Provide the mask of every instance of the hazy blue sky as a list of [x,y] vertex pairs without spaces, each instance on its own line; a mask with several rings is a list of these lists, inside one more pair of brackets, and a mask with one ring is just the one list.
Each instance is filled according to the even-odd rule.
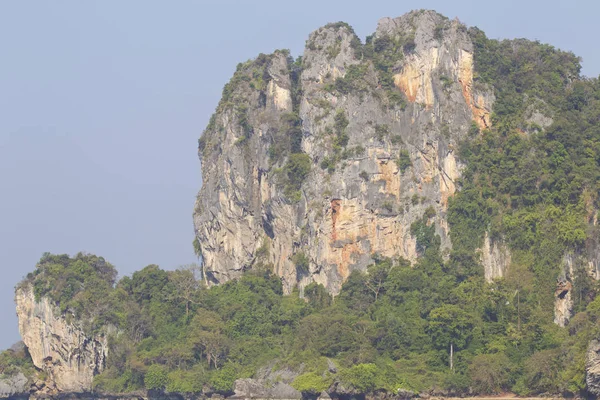
[[168,270],[196,260],[192,250],[193,229],[191,215],[196,193],[200,186],[200,166],[196,153],[197,140],[220,97],[221,90],[239,62],[278,48],[290,48],[295,56],[299,55],[310,32],[328,22],[343,20],[351,23],[361,38],[373,32],[380,17],[400,15],[412,9],[429,8],[483,29],[492,38],[526,37],[546,42],[583,56],[584,74],[596,77],[600,72],[600,55],[598,44],[600,1],[446,1],[348,1],[267,1],[151,1],[147,0],[55,1],[0,1],[0,213],[0,321],[0,348],[7,347],[19,339],[13,301],[13,286],[33,268],[43,252],[70,253],[85,251],[102,255],[124,275],[153,262]]

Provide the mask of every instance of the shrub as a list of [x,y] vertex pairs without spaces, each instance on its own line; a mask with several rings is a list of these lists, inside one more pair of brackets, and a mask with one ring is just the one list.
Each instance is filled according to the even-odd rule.
[[364,393],[373,391],[376,387],[377,374],[378,370],[376,365],[371,363],[367,364],[358,364],[342,371],[341,372],[341,376],[344,381],[350,384],[359,391]]
[[164,390],[169,382],[167,370],[164,366],[157,364],[152,364],[148,369],[144,377],[144,385],[146,389],[151,390]]
[[225,365],[222,369],[214,371],[210,379],[210,385],[217,391],[223,393],[227,393],[232,391],[234,383],[237,378],[237,374],[233,365],[229,363]]
[[383,139],[389,135],[390,131],[388,125],[383,124],[383,125],[376,124],[375,129],[376,136],[379,141],[383,141]]
[[412,166],[412,162],[411,161],[409,152],[406,150],[401,150],[399,156],[399,157],[396,161],[397,165],[401,172],[402,173],[404,173],[408,168]]
[[309,259],[304,252],[298,252],[292,256],[292,261],[294,262],[298,274],[307,274],[309,271],[309,264],[310,260]]
[[284,193],[290,200],[299,201],[301,196],[300,189],[302,184],[310,172],[312,163],[310,157],[304,153],[295,153],[290,155],[286,164],[284,167],[283,171],[285,175],[284,189]]
[[205,375],[202,370],[192,370],[188,371],[179,369],[173,371],[168,374],[168,382],[165,389],[169,392],[180,393],[198,393],[202,391],[204,383],[206,382]]
[[309,372],[296,377],[292,384],[292,387],[301,392],[310,394],[317,395],[324,391],[328,389],[331,383],[330,379],[324,378],[324,377],[313,372]]

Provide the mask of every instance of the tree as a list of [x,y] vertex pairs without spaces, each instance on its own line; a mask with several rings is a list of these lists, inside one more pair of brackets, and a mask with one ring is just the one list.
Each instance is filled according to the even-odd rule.
[[561,366],[560,353],[560,349],[547,349],[535,353],[525,361],[525,381],[528,388],[534,393],[557,393],[560,381]]
[[223,333],[225,326],[219,315],[217,313],[201,308],[199,308],[190,325],[190,330],[188,336],[188,340],[191,345],[206,358],[208,365],[218,369],[226,354],[229,347],[229,339]]
[[495,394],[501,391],[509,388],[509,382],[511,366],[508,357],[502,353],[494,354],[481,354],[474,357],[469,366],[469,374],[471,378],[473,386],[476,392],[482,394]]
[[453,369],[453,354],[455,349],[458,350],[465,348],[471,338],[473,325],[471,316],[461,308],[455,305],[448,304],[431,310],[429,317],[429,325],[428,330],[434,344],[441,349],[449,349],[450,353],[450,360],[449,358],[450,369]]
[[309,303],[315,310],[319,310],[330,306],[332,302],[332,298],[323,285],[312,282],[304,288],[304,295],[306,299],[308,299]]
[[313,372],[309,372],[298,376],[295,378],[292,384],[292,387],[301,392],[306,393],[313,396],[317,396],[322,392],[328,389],[330,385],[332,380],[326,378],[319,374]]
[[189,315],[190,304],[198,304],[197,295],[201,285],[200,280],[201,268],[196,264],[189,264],[169,273],[169,279],[174,285],[177,290],[175,291],[174,296],[178,299],[185,301],[186,319]]
[[168,382],[168,374],[166,369],[164,366],[157,364],[152,364],[148,369],[144,377],[144,384],[147,390],[163,390],[167,386]]
[[376,263],[371,265],[367,268],[367,276],[365,280],[365,284],[369,290],[373,292],[375,298],[375,302],[377,301],[380,294],[384,289],[386,280],[387,280],[389,272],[392,267],[392,263],[391,260],[386,258],[381,260],[376,260]]

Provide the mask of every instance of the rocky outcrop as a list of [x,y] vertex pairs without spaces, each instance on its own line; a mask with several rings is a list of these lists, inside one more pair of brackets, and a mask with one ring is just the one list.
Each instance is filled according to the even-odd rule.
[[275,369],[276,364],[272,362],[258,370],[254,379],[239,379],[234,382],[234,395],[230,397],[237,399],[287,399],[289,400],[302,398],[302,394],[290,385],[299,374],[289,369]]
[[486,231],[482,248],[480,250],[481,258],[481,262],[484,267],[484,276],[487,282],[491,282],[495,279],[504,277],[507,272],[511,262],[511,254],[510,250],[504,242],[503,240],[492,240]]
[[[417,11],[395,19],[383,18],[374,33],[375,52],[382,43],[405,43],[392,68],[392,88],[382,87],[383,77],[373,61],[362,53],[358,38],[346,24],[331,24],[310,34],[303,57],[301,74],[282,51],[242,65],[224,91],[224,97],[200,141],[203,182],[195,207],[194,224],[207,278],[213,284],[238,277],[246,270],[260,265],[269,267],[282,278],[286,292],[314,281],[322,284],[334,295],[352,270],[365,270],[376,254],[415,260],[421,251],[409,228],[431,208],[435,211],[427,223],[434,226],[446,254],[451,245],[446,217],[448,199],[456,192],[456,181],[461,175],[462,166],[456,155],[457,142],[466,136],[474,121],[480,127],[489,126],[493,96],[491,90],[473,86],[473,46],[463,25],[430,11]],[[298,191],[292,197],[286,189],[286,161],[292,146],[309,157],[312,167]],[[301,248],[310,262],[307,268],[299,268],[293,261]],[[298,126],[290,130],[286,116],[293,112],[299,116]],[[404,97],[405,106],[391,100]],[[296,140],[286,152],[283,144]]]
[[595,396],[600,396],[600,341],[596,340],[592,340],[588,348],[586,360],[586,381],[587,391]]
[[10,399],[29,398],[29,386],[30,386],[28,378],[21,372],[8,377],[0,379],[0,398],[12,398]]
[[233,398],[238,399],[279,399],[283,400],[292,399],[302,399],[302,394],[287,383],[279,382],[271,383],[261,379],[239,379],[235,381]]
[[27,347],[35,366],[47,373],[47,380],[45,390],[51,392],[86,392],[91,390],[93,376],[103,370],[108,351],[107,341],[105,337],[88,335],[65,315],[45,296],[36,302],[32,286],[26,284],[16,290],[15,298],[19,323],[19,330],[23,341]]

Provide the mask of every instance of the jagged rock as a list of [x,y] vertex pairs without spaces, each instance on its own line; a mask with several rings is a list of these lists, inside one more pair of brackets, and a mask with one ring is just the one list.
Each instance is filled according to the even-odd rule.
[[[451,246],[446,216],[448,200],[454,193],[463,167],[455,153],[458,141],[465,137],[474,122],[481,128],[490,126],[490,113],[494,98],[491,90],[482,85],[473,86],[473,46],[464,26],[431,11],[416,11],[397,18],[385,18],[379,21],[374,39],[413,40],[393,67],[393,82],[404,95],[407,107],[394,106],[381,86],[374,65],[358,53],[357,38],[352,30],[343,24],[331,24],[310,34],[303,57],[303,68],[299,78],[283,52],[262,56],[253,63],[242,65],[224,92],[225,96],[200,141],[203,181],[196,203],[194,215],[195,230],[209,283],[219,283],[239,277],[245,270],[261,265],[270,268],[281,277],[285,292],[289,294],[295,285],[304,286],[311,282],[321,283],[335,295],[352,270],[365,270],[376,254],[389,257],[401,256],[414,261],[419,255],[416,240],[410,233],[411,224],[420,219],[431,206],[436,214],[426,223],[434,225],[446,255]],[[295,199],[286,197],[281,169],[285,164],[285,153],[279,161],[276,144],[289,140],[288,129],[281,118],[292,110],[300,116],[300,148],[311,159],[312,167]],[[348,119],[346,155],[336,162],[332,174],[319,166],[337,157],[333,146],[336,115],[343,115]],[[360,79],[361,90],[350,90],[346,93],[330,89],[355,66],[363,68]],[[299,271],[292,258],[301,248],[309,260],[308,268]],[[408,156],[410,166],[400,168],[400,152]]]
[[596,396],[600,396],[600,341],[596,340],[592,340],[588,348],[586,360],[586,381],[587,391],[592,394]]
[[0,379],[0,398],[29,398],[29,380],[21,371],[16,374],[2,379]]
[[233,398],[240,399],[301,399],[302,397],[301,393],[286,383],[278,382],[271,384],[267,380],[259,379],[239,379],[235,381]]
[[15,297],[20,334],[29,352],[36,367],[47,372],[48,376],[46,387],[49,391],[68,392],[86,392],[91,390],[93,376],[103,370],[108,351],[107,339],[103,336],[89,336],[80,327],[69,321],[47,297],[42,297],[38,303],[35,298],[32,285],[25,285],[17,288]]

